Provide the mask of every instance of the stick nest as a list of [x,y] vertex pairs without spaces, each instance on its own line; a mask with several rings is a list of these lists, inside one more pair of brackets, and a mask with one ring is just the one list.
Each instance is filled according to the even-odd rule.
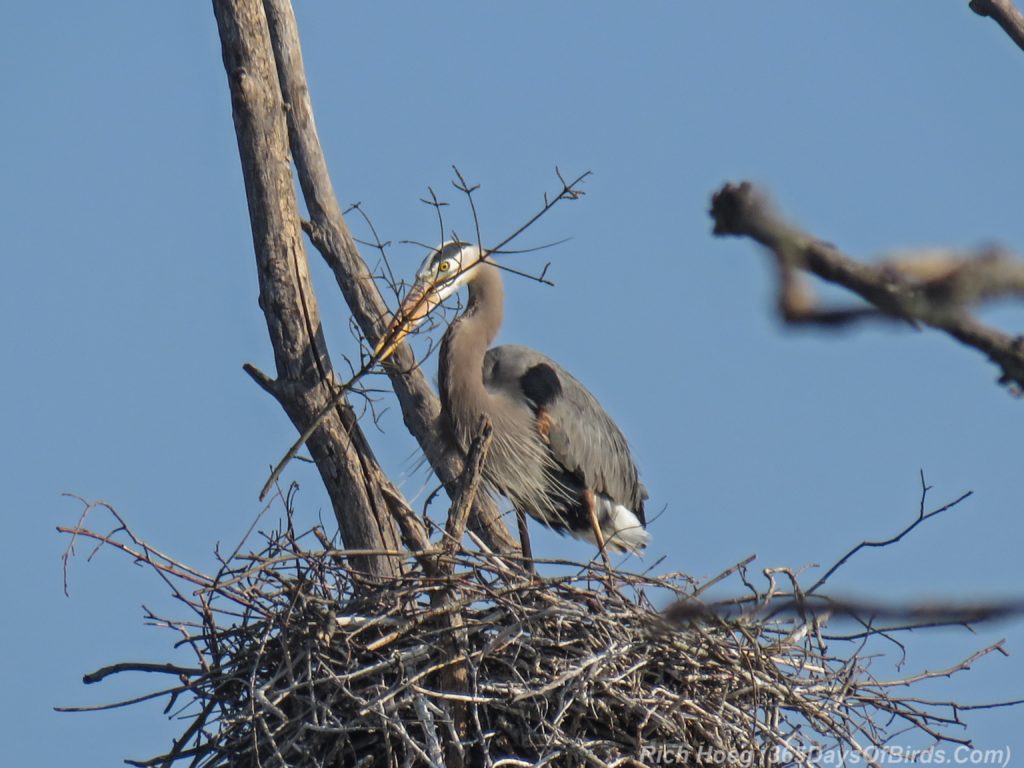
[[[67,532],[113,546],[156,570],[192,613],[187,619],[147,617],[178,632],[196,664],[117,664],[85,677],[88,683],[125,670],[166,673],[176,684],[140,698],[167,697],[167,711],[182,718],[187,727],[166,754],[131,765],[282,766],[640,766],[666,763],[752,765],[810,764],[823,749],[842,748],[866,759],[894,732],[909,728],[934,740],[964,741],[943,732],[959,722],[957,704],[894,693],[906,684],[960,670],[980,654],[952,668],[902,681],[878,681],[869,668],[863,645],[878,629],[827,638],[821,615],[772,614],[798,587],[776,587],[733,602],[729,617],[700,603],[703,587],[680,575],[657,577],[610,572],[595,565],[542,564],[565,575],[532,579],[511,561],[491,554],[439,551],[434,562],[404,556],[406,574],[386,583],[362,583],[349,567],[349,553],[335,549],[319,529],[298,537],[289,529],[262,534],[262,549],[221,559],[220,571],[211,577],[162,554],[137,538],[120,519],[113,534],[101,535],[80,526]],[[739,565],[713,581],[737,575],[749,586]],[[829,651],[830,643],[847,649],[844,655]]]

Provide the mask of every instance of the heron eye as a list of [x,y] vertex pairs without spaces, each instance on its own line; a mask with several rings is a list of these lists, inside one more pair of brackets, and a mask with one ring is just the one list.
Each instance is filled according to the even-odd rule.
[[445,272],[449,270],[450,266],[450,262],[446,260],[440,263],[438,267],[438,272]]

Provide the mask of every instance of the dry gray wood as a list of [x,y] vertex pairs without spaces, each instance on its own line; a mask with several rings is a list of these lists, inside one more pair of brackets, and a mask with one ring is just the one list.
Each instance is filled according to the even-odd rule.
[[[261,386],[276,398],[300,433],[330,401],[336,382],[326,348],[310,278],[291,173],[287,125],[264,6],[260,0],[213,0],[231,98],[233,116],[249,209],[260,289],[260,299],[274,352],[277,374],[275,380],[248,369]],[[387,482],[350,406],[342,399],[306,443],[327,488],[346,548],[372,551],[401,549],[400,538],[385,495]],[[354,568],[367,577],[394,577],[400,564],[393,556],[363,554],[352,559]]]
[[[376,344],[390,321],[391,315],[347,227],[335,193],[317,131],[303,63],[297,25],[290,0],[264,0],[282,91],[286,104],[292,154],[310,218],[307,229],[312,241],[334,273],[339,287],[362,332],[371,344]],[[384,366],[398,399],[406,426],[419,443],[430,465],[453,499],[459,488],[464,466],[464,456],[439,425],[440,403],[424,373],[415,365],[410,348],[403,343]],[[493,500],[481,494],[474,503],[468,526],[491,549],[500,553],[518,553],[518,545],[503,522]]]
[[[449,557],[461,548],[461,543],[469,515],[482,480],[482,470],[494,431],[489,421],[485,417],[478,433],[469,450],[465,471],[458,490],[453,500],[445,531],[445,538],[442,544],[442,549]],[[444,570],[450,574],[454,561],[444,563]]]
[[970,0],[969,5],[970,9],[980,16],[993,18],[1019,48],[1024,49],[1024,16],[1011,0]]

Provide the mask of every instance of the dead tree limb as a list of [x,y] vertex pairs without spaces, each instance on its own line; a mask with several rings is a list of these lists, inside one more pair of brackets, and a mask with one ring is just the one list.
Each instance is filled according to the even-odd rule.
[[453,737],[445,743],[445,765],[449,768],[463,768],[467,763],[465,751],[462,745],[469,737],[469,710],[466,701],[459,699],[470,693],[469,671],[467,667],[469,643],[461,597],[454,574],[456,565],[455,555],[461,548],[461,543],[469,515],[482,478],[482,468],[493,434],[490,422],[485,419],[468,452],[465,471],[453,500],[446,525],[441,556],[433,569],[435,577],[443,578],[447,587],[431,595],[431,606],[444,610],[439,620],[443,629],[442,646],[446,656],[451,661],[440,669],[437,680],[439,688],[456,697],[448,702]]
[[992,18],[1016,44],[1024,51],[1024,16],[1011,0],[970,0],[969,5],[970,9],[980,16]]
[[[1024,296],[1024,262],[1002,250],[989,248],[969,255],[940,250],[894,258],[876,265],[862,263],[784,220],[775,210],[767,195],[749,182],[725,185],[713,195],[710,213],[716,235],[746,236],[767,247],[775,257],[779,279],[778,309],[782,319],[789,324],[835,326],[875,319],[930,326],[985,354],[1001,371],[999,382],[1016,394],[1024,390],[1024,337],[1008,334],[979,322],[970,312],[970,307],[998,297]],[[807,285],[799,275],[808,272],[826,281],[844,287],[870,305],[836,309],[821,309]]]
[[[305,74],[296,20],[289,0],[264,0],[281,87],[286,105],[291,151],[310,218],[306,228],[311,240],[334,273],[338,285],[360,329],[371,345],[375,345],[391,319],[390,313],[347,227],[335,193],[317,131]],[[451,497],[459,489],[464,461],[461,451],[439,426],[440,403],[424,373],[415,364],[410,350],[404,344],[385,366],[402,411],[406,426],[419,443],[431,466]],[[514,552],[519,548],[501,519],[495,503],[489,497],[481,496],[475,502],[468,525],[492,550],[502,553]]]
[[[442,544],[442,549],[449,558],[460,549],[468,518],[482,480],[482,469],[493,434],[493,429],[489,421],[485,419],[481,425],[480,429],[469,450],[464,474],[452,504],[445,530],[445,539]],[[443,565],[443,569],[450,574],[455,561],[450,560]]]
[[[262,0],[214,0],[213,5],[219,32],[249,210],[260,289],[260,305],[265,314],[277,368],[276,380],[260,375],[257,381],[276,398],[301,433],[333,397],[336,382],[325,344],[309,273],[292,179],[285,111]],[[326,487],[346,546],[353,549],[376,551],[399,550],[400,539],[384,493],[385,479],[348,403],[342,398],[307,442]],[[362,555],[354,559],[354,567],[365,576],[390,577],[397,575],[398,561],[383,555]]]

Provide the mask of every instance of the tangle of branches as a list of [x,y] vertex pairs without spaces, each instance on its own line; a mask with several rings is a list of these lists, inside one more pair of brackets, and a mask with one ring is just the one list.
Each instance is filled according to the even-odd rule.
[[[980,706],[921,696],[915,684],[965,671],[981,657],[1003,649],[999,642],[943,669],[887,677],[876,671],[877,642],[896,643],[896,633],[928,626],[971,623],[1021,610],[1021,606],[931,606],[887,611],[880,606],[829,600],[818,591],[835,568],[804,592],[790,569],[766,569],[767,590],[756,589],[746,576],[751,557],[701,585],[678,573],[659,577],[610,571],[600,565],[545,561],[565,575],[532,578],[506,556],[454,546],[473,498],[461,498],[440,541],[419,552],[389,552],[405,562],[402,576],[369,588],[348,565],[354,552],[338,550],[319,527],[298,535],[292,528],[291,496],[278,494],[286,509],[286,525],[258,535],[259,545],[221,558],[218,572],[207,575],[146,543],[109,504],[86,504],[68,550],[85,540],[116,549],[158,574],[187,612],[182,616],[147,615],[149,622],[171,629],[193,659],[186,663],[118,663],[85,676],[87,684],[129,671],[166,677],[169,682],[132,700],[94,707],[119,707],[158,697],[185,726],[165,754],[129,763],[138,766],[484,766],[643,766],[664,762],[666,749],[709,755],[731,755],[750,765],[807,765],[825,749],[840,749],[873,764],[894,734],[908,730],[936,742],[969,743],[960,730],[962,712]],[[750,588],[748,596],[720,603],[703,603],[705,591],[737,576]],[[888,540],[861,543],[836,565],[841,565],[865,546],[888,546],[926,520],[967,498],[925,513],[923,485],[921,513],[900,534]],[[87,525],[100,508],[114,517],[112,532],[99,534]],[[852,620],[856,631],[840,630]]]

